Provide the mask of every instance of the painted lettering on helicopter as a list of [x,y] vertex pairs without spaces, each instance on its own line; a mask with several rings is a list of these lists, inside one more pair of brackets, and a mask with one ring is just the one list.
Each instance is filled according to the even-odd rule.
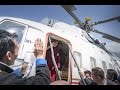
[[33,43],[31,40],[27,40],[26,38],[25,42],[28,43]]

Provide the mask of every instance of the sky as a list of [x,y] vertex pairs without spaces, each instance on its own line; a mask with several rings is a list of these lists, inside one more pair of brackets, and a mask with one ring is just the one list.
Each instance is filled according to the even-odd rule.
[[[59,5],[0,5],[0,16],[5,16],[16,17],[20,18],[27,19],[39,22],[44,18],[47,17],[63,21],[64,22],[72,25],[74,21],[74,19]],[[73,12],[77,15],[82,22],[84,21],[86,17],[90,17],[91,18],[91,22],[99,21],[111,18],[118,16],[120,16],[120,5],[75,5],[77,9],[77,10]],[[114,36],[120,38],[120,23],[119,23],[116,21],[112,21],[107,23],[94,26],[95,29],[100,30],[100,31]],[[120,44],[114,42],[103,38],[102,39],[101,35],[95,33],[91,33],[91,35],[98,39],[102,42],[106,42],[106,48],[113,52],[117,52],[120,53]]]

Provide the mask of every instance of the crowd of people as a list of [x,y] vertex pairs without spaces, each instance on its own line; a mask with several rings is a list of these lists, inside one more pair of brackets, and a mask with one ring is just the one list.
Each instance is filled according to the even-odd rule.
[[[63,80],[55,80],[55,69],[52,64],[47,62],[50,58],[43,59],[43,41],[42,43],[41,39],[37,38],[34,45],[34,50],[33,52],[36,58],[35,63],[36,61],[36,74],[37,75],[26,78],[27,77],[23,78],[24,73],[25,69],[26,71],[27,63],[23,63],[22,68],[21,68],[14,70],[10,68],[10,65],[13,65],[18,54],[19,46],[19,45],[16,39],[17,38],[15,35],[8,32],[4,30],[0,30],[0,85],[73,85],[68,82]],[[95,67],[94,69],[93,67],[91,71],[88,70],[84,71],[84,75],[82,76],[85,76],[83,80],[82,79],[80,79],[80,81],[78,85],[84,85],[83,81],[84,80],[87,86],[88,85],[120,85],[120,76],[118,76],[116,71],[112,69],[108,69],[107,72],[107,73],[106,77],[104,71],[100,68],[99,67]],[[54,49],[56,49],[57,42],[54,42]],[[58,57],[60,53],[59,54],[56,52],[56,58],[60,58]],[[58,64],[60,63],[60,60],[58,59]],[[48,63],[50,65],[51,67],[48,67]],[[59,70],[61,67],[58,65],[59,67],[58,66]],[[49,47],[48,50],[49,51]],[[59,50],[55,50],[57,51]],[[47,54],[49,55],[51,54]]]
[[[86,85],[120,85],[119,77],[120,77],[120,76],[117,75],[117,72],[113,69],[109,69],[108,68],[107,73],[106,77],[105,74],[103,70],[99,67],[95,67],[94,69],[93,67],[91,71],[88,70],[84,71],[84,76],[85,76],[84,80],[86,83]],[[79,85],[82,85],[82,81],[80,81]]]

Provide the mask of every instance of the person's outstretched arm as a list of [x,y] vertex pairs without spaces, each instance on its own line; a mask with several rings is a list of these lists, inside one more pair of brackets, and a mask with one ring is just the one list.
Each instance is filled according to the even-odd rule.
[[[41,40],[39,39],[38,38],[35,42],[34,48],[35,46],[34,53],[35,57],[36,55],[36,75],[28,78],[19,79],[16,81],[14,82],[17,84],[33,85],[49,85],[50,83],[50,74],[49,69],[47,63],[47,62],[43,57],[43,44]],[[20,76],[22,75],[17,75]]]

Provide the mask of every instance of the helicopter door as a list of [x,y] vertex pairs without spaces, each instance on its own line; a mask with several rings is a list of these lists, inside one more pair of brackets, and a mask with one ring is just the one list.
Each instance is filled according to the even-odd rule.
[[55,70],[59,79],[60,80],[61,80],[60,71],[59,73],[58,67],[55,60],[54,53],[52,45],[50,36],[48,37],[49,41],[51,50],[52,56],[52,61],[55,68]]
[[[48,34],[49,35],[48,38],[47,42],[45,43],[47,44],[46,47],[47,45],[46,50],[46,55],[45,57],[47,61],[50,72],[50,77],[51,81],[60,80],[64,80],[70,82],[71,82],[71,78],[72,80],[71,75],[72,75],[71,73],[72,69],[71,64],[71,58],[70,60],[71,54],[69,52],[69,48],[71,48],[71,44],[68,40],[58,36],[54,34],[49,33],[51,34],[50,35]],[[57,43],[57,46],[55,46],[54,47],[53,42]]]

